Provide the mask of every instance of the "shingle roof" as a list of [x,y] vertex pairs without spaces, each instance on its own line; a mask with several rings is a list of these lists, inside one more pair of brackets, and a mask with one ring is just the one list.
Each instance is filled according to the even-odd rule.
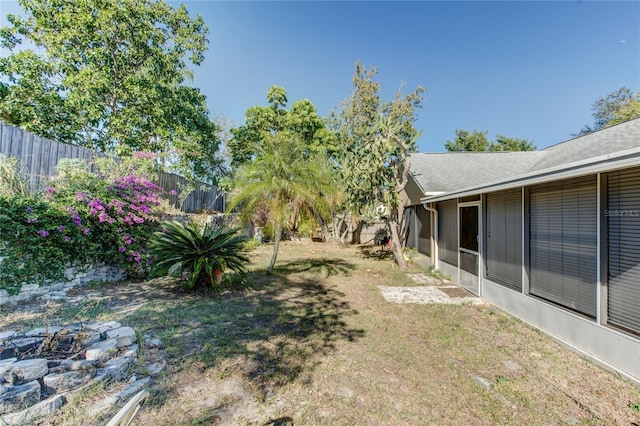
[[411,155],[411,168],[413,177],[426,193],[438,193],[459,192],[463,190],[489,184],[496,184],[516,178],[544,173],[556,173],[566,168],[573,167],[579,163],[581,167],[600,160],[605,156],[612,156],[617,153],[640,147],[640,119],[635,119],[591,134],[560,143],[539,151],[529,152],[477,152],[455,153],[415,153]]
[[433,153],[421,154],[417,153],[411,155],[411,168],[413,176],[425,191],[432,192],[448,192],[468,187],[500,180],[519,174],[530,169],[544,154],[540,152],[453,152],[449,153]]

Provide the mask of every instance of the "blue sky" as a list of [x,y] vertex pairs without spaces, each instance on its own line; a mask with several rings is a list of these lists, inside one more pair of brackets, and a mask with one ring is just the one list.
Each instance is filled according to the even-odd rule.
[[[287,91],[290,104],[297,99],[308,98],[315,104],[320,114],[325,115],[350,94],[355,60],[378,67],[383,99],[391,99],[401,83],[405,82],[405,93],[422,84],[427,88],[422,109],[418,111],[417,127],[423,130],[418,149],[423,152],[443,152],[445,141],[453,139],[456,129],[489,131],[490,138],[500,134],[532,140],[540,148],[566,140],[585,125],[592,123],[591,106],[597,98],[625,86],[635,91],[640,89],[640,2],[557,1],[553,2],[434,2],[430,1],[396,2],[257,2],[185,1],[189,13],[202,15],[210,29],[210,46],[204,63],[195,70],[195,84],[206,95],[211,112],[231,118],[241,125],[247,107],[266,104],[266,92],[271,85],[283,86]],[[17,2],[2,0],[2,15],[17,12]]]

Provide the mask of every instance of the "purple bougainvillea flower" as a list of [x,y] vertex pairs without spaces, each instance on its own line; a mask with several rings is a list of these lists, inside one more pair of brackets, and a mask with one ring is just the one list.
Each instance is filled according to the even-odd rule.
[[84,236],[85,235],[88,235],[90,231],[90,229],[89,228],[85,228],[83,231]]
[[103,212],[100,212],[98,216],[99,223],[102,223],[108,221],[110,218],[107,213]]
[[119,249],[120,252],[124,252],[126,251],[126,247],[122,246],[120,246]]
[[67,236],[65,236],[64,239],[64,241],[68,242],[71,241],[71,237]]
[[87,197],[86,194],[85,194],[81,192],[76,192],[76,198],[75,196],[76,201],[85,201]]
[[65,229],[65,227],[61,225],[57,227],[57,231],[60,233],[62,233]]
[[46,238],[49,234],[49,232],[45,230],[38,230],[37,232],[41,237]]
[[171,190],[170,193],[170,195],[174,196],[177,195],[177,191],[175,190]]

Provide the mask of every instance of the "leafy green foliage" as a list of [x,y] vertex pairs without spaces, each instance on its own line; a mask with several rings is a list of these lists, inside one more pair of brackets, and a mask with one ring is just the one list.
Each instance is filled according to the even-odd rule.
[[231,130],[233,136],[228,145],[231,156],[231,166],[236,168],[252,160],[257,154],[260,146],[267,137],[275,135],[280,132],[286,132],[302,140],[310,149],[332,153],[335,149],[335,136],[327,130],[323,119],[319,116],[313,103],[307,99],[297,100],[289,110],[284,109],[287,103],[286,90],[278,86],[272,86],[267,93],[268,106],[255,106],[248,109],[245,114],[245,125]]
[[207,223],[201,229],[196,223],[188,223],[184,225],[178,222],[164,222],[162,231],[156,232],[150,244],[150,251],[156,257],[152,273],[156,276],[174,275],[180,277],[188,275],[185,285],[188,288],[213,288],[217,286],[216,274],[229,270],[242,274],[246,273],[246,265],[249,261],[244,252],[244,244],[247,240],[246,236],[238,235],[238,230],[230,230],[225,228],[211,229]]
[[578,133],[570,135],[574,137],[582,136],[607,127],[640,117],[640,90],[634,94],[629,88],[622,87],[616,91],[609,93],[604,97],[597,99],[592,106],[592,115],[594,119],[593,125],[587,125],[581,129]]
[[94,262],[102,262],[123,267],[131,278],[143,278],[148,272],[148,265],[152,259],[146,250],[148,238],[158,227],[151,210],[159,205],[158,191],[161,189],[143,177],[132,174],[99,176],[87,170],[87,165],[81,160],[66,160],[59,165],[59,174],[41,194],[23,196],[17,195],[0,197],[0,233],[3,245],[0,254],[7,257],[0,264],[0,286],[15,294],[23,283],[44,284],[52,280],[62,279],[65,267],[72,265],[83,265]]
[[381,204],[388,207],[392,244],[396,260],[400,266],[406,266],[402,250],[405,228],[404,223],[404,207],[399,196],[407,183],[410,170],[410,153],[416,151],[416,143],[421,133],[415,128],[416,110],[421,107],[422,94],[426,89],[420,85],[408,95],[403,95],[400,89],[396,92],[395,98],[388,102],[382,102],[379,95],[379,83],[373,80],[377,74],[376,67],[366,68],[357,61],[353,79],[354,91],[349,99],[345,100],[339,113],[333,113],[331,119],[332,127],[339,136],[340,148],[336,161],[341,187],[345,202],[343,207],[356,216],[361,216]]
[[[416,109],[421,107],[423,87],[419,86],[412,92],[403,96],[399,89],[393,101],[383,102],[379,96],[380,85],[374,79],[379,71],[374,67],[367,68],[357,61],[353,78],[354,90],[351,97],[342,102],[342,108],[337,112],[333,112],[330,121],[332,130],[338,135],[340,148],[336,158],[336,162],[345,202],[345,208],[357,216],[363,215],[366,211],[381,203],[390,206],[400,202],[395,187],[406,159],[403,147],[396,142],[406,144],[407,152],[416,151],[416,142],[420,134],[414,127]],[[388,138],[390,131],[394,134],[394,138]]]
[[501,135],[497,135],[495,141],[490,141],[487,136],[488,132],[482,132],[475,130],[471,132],[461,129],[457,129],[455,139],[445,143],[445,148],[450,152],[472,152],[495,151],[533,151],[537,148],[532,142],[526,139],[513,138]]
[[88,0],[71,2],[66,0],[20,0],[25,16],[7,16],[10,26],[0,29],[1,45],[13,53],[0,57],[0,74],[5,82],[0,89],[0,116],[3,120],[37,134],[63,142],[75,144],[125,156],[141,150],[162,153],[177,160],[176,167],[183,174],[205,178],[218,169],[219,161],[214,155],[218,146],[217,127],[209,118],[204,96],[199,90],[183,84],[190,77],[187,64],[200,65],[207,46],[207,28],[200,16],[191,19],[184,5],[174,8],[162,0]]
[[257,147],[255,158],[238,169],[235,178],[235,190],[232,194],[230,203],[228,207],[229,211],[237,207],[241,208],[245,218],[253,217],[258,210],[266,210],[274,229],[274,252],[268,273],[272,272],[276,260],[281,233],[292,213],[304,215],[327,215],[329,211],[327,201],[327,196],[334,191],[333,180],[326,157],[310,149],[301,139],[283,132],[274,136],[266,136]]

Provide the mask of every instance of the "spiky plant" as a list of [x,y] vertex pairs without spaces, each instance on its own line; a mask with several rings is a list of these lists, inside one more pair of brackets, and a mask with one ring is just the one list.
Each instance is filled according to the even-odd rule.
[[154,276],[162,276],[171,275],[181,277],[188,276],[184,286],[188,288],[205,287],[215,288],[220,282],[215,278],[224,271],[230,270],[243,275],[246,271],[246,265],[249,261],[243,250],[243,243],[247,240],[246,236],[238,235],[238,230],[225,228],[211,229],[207,223],[202,228],[194,223],[188,223],[184,225],[178,222],[165,222],[163,226],[163,230],[155,233],[150,245],[150,253],[155,256],[154,265],[152,272]]

